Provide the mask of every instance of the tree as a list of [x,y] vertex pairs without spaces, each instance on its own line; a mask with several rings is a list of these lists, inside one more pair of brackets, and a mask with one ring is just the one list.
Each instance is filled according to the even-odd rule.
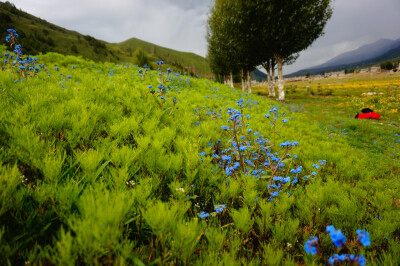
[[395,68],[395,64],[392,63],[394,62],[388,61],[381,63],[380,67],[382,68],[380,69],[391,70],[394,68]]
[[207,37],[208,47],[208,53],[207,55],[210,67],[218,82],[224,81],[226,83],[228,74],[231,77],[230,73],[238,71],[235,64],[235,60],[233,57],[234,52],[231,43],[231,29],[232,25],[230,25],[227,16],[229,12],[224,5],[224,1],[216,1],[214,6],[211,10],[211,14],[208,19]]
[[269,91],[269,97],[271,98],[275,98],[275,74],[276,62],[274,58],[272,57],[271,57],[261,64],[263,66],[267,73],[267,79]]
[[250,75],[250,71],[262,62],[256,62],[260,57],[257,52],[257,47],[259,47],[259,39],[257,30],[253,22],[257,11],[256,7],[252,1],[236,0],[216,0],[214,6],[211,11],[208,22],[208,33],[207,37],[208,43],[208,56],[213,72],[223,76],[229,76],[229,80],[232,82],[233,73],[241,72],[242,82],[242,87],[243,91],[251,92]]
[[211,11],[209,19],[209,32],[208,36],[209,50],[209,58],[213,70],[226,75],[234,70],[240,70],[242,78],[242,89],[251,92],[250,71],[260,64],[266,68],[269,78],[270,96],[274,96],[273,81],[275,61],[278,68],[278,79],[279,99],[284,100],[284,86],[282,68],[283,64],[289,64],[296,60],[300,52],[308,47],[322,34],[327,21],[331,17],[332,11],[329,0],[215,0],[215,4]]
[[285,97],[282,67],[285,61],[290,62],[296,59],[299,53],[307,48],[319,37],[323,34],[323,30],[328,20],[332,14],[332,9],[330,5],[331,0],[256,0],[264,5],[265,14],[263,35],[263,39],[266,44],[268,49],[272,52],[277,63],[278,71],[278,86],[279,100],[284,100]]

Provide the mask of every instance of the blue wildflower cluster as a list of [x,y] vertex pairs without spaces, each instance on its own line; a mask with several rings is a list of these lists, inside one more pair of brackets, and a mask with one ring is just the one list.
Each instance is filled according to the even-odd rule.
[[[270,202],[284,190],[288,190],[288,188],[307,181],[307,175],[299,177],[303,170],[303,166],[299,165],[292,167],[297,157],[296,155],[291,155],[292,150],[300,144],[296,141],[286,141],[282,143],[277,148],[270,140],[266,138],[257,131],[252,130],[249,125],[250,115],[243,114],[243,105],[245,101],[242,98],[236,101],[239,109],[229,107],[227,110],[228,119],[226,120],[228,124],[221,127],[227,137],[226,141],[219,140],[215,143],[208,143],[213,148],[211,156],[228,178],[241,175],[270,180],[263,193],[268,190]],[[278,123],[285,124],[290,120],[287,120],[278,122],[277,118],[279,109],[274,107],[264,117],[271,120],[274,130]],[[316,176],[317,172],[327,161],[321,159],[318,164],[314,164],[315,171],[311,173],[311,176]],[[212,112],[209,114],[218,118],[222,115]],[[228,143],[227,147],[222,146],[223,143]],[[204,152],[201,156],[205,156]]]
[[[223,213],[226,208],[226,205],[222,204],[218,204],[220,205],[215,205],[214,208],[214,215],[219,213]],[[201,211],[199,215],[201,219],[202,219],[206,218],[210,216],[210,213],[204,212],[206,211]]]
[[342,230],[335,230],[334,226],[332,225],[328,225],[326,229],[326,232],[328,232],[332,241],[332,242],[335,246],[335,247],[339,248],[346,244],[346,238],[341,231]]
[[21,79],[25,78],[29,76],[33,76],[40,72],[40,68],[44,67],[44,65],[39,65],[39,67],[36,66],[37,58],[27,57],[29,58],[24,59],[23,56],[22,46],[19,44],[17,44],[17,39],[19,36],[16,31],[17,30],[11,29],[7,29],[8,34],[5,38],[6,42],[10,43],[10,46],[13,50],[14,54],[8,53],[4,53],[3,56],[4,57],[3,62],[4,68],[7,68],[7,66],[11,69],[15,69],[19,75]]
[[[352,263],[352,264],[364,266],[366,262],[365,258],[361,255],[345,254],[334,254],[333,256],[329,257],[327,261],[330,265],[341,264],[345,264]],[[340,248],[342,250],[349,250],[345,247],[346,243],[346,238],[340,230],[336,230],[333,225],[327,225],[326,231],[329,235],[333,244],[334,244],[336,248]],[[322,254],[319,253],[319,241],[318,237],[314,236],[307,241],[306,241],[304,246],[306,253],[313,255],[317,254],[322,257]],[[371,245],[369,233],[362,229],[356,231],[357,235],[357,239],[361,246],[366,247]]]
[[224,204],[219,204],[221,205],[215,205],[214,208],[217,214],[218,213],[222,213],[226,207]]
[[209,217],[210,214],[203,211],[201,212],[200,213],[200,218],[203,219]]
[[218,119],[222,119],[222,109],[219,109],[218,111],[210,109],[205,106],[204,106],[194,109],[194,115],[198,117],[196,120],[195,126],[197,126],[201,125],[202,122],[206,120],[206,118],[210,118],[210,117],[215,120]]
[[318,251],[318,244],[319,246],[318,239],[319,241],[318,237],[314,236],[307,241],[306,242],[304,246],[305,248],[306,253],[313,254],[311,255],[316,255]]
[[[144,69],[139,69],[138,74],[143,79],[145,87],[149,90],[146,93],[146,100],[148,94],[151,94],[157,101],[159,105],[162,109],[166,110],[168,108],[164,105],[168,99],[172,99],[172,103],[174,107],[178,103],[178,99],[174,96],[169,98],[169,94],[168,93],[172,87],[167,86],[167,82],[172,81],[171,75],[172,71],[169,67],[165,74],[162,70],[162,66],[164,65],[164,61],[157,61],[156,64],[158,67],[158,80],[159,84],[156,88],[155,85],[147,85],[146,78],[149,74],[149,70],[148,66],[144,66]],[[176,92],[180,93],[177,89]],[[152,75],[149,76],[152,78]]]

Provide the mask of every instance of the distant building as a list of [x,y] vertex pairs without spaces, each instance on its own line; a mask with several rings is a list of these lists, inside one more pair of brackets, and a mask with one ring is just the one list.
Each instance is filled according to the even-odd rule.
[[309,79],[304,76],[297,76],[295,77],[287,78],[283,79],[288,82],[302,81],[307,80]]
[[370,70],[367,68],[362,68],[364,69],[360,69],[359,74],[368,73],[369,73]]
[[345,75],[345,71],[339,71],[337,72],[331,72],[325,73],[325,75],[323,76],[328,77],[344,77]]
[[373,66],[370,68],[370,72],[373,73],[380,72],[380,68],[381,70],[380,66]]

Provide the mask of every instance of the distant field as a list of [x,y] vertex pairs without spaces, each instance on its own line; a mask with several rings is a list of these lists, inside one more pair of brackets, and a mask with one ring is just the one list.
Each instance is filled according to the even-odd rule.
[[[286,93],[286,106],[293,111],[306,114],[312,122],[317,122],[321,130],[333,138],[342,136],[354,147],[359,148],[381,163],[390,163],[393,154],[390,143],[394,135],[400,131],[400,73],[380,73],[378,74],[359,74],[342,78],[329,78],[318,80],[291,82],[285,83]],[[381,120],[359,120],[354,118],[356,114],[361,112],[361,109],[368,107],[381,114]],[[253,92],[268,96],[268,89],[265,84],[258,84],[253,87]],[[394,166],[395,171],[400,173],[400,169]]]

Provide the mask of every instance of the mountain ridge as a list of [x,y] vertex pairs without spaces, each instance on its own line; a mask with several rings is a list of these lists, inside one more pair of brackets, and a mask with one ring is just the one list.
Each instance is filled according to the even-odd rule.
[[356,49],[343,53],[333,58],[322,64],[300,70],[284,76],[286,77],[301,76],[307,74],[305,73],[310,73],[311,75],[322,74],[326,72],[342,70],[349,68],[365,67],[371,65],[383,62],[383,61],[392,60],[400,58],[400,38],[395,40],[387,39],[380,39],[372,43],[367,44],[360,47]]

